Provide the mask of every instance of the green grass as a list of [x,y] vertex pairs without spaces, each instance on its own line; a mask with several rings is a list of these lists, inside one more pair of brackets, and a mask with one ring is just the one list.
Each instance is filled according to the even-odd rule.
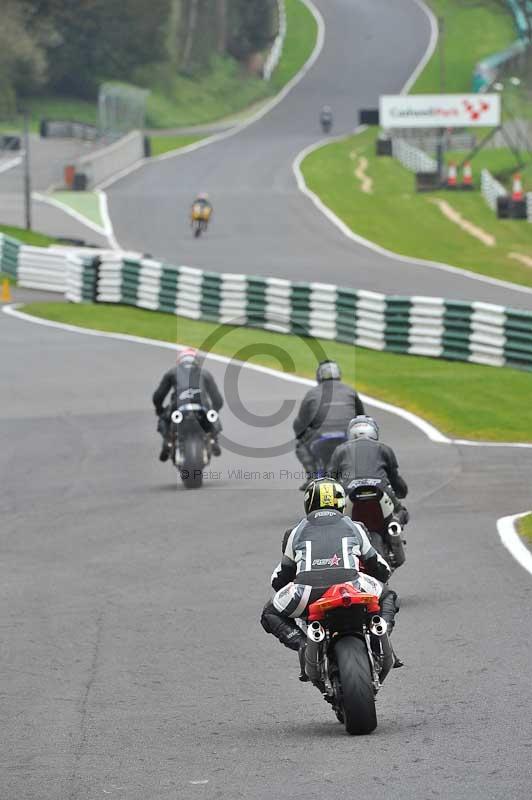
[[58,240],[49,236],[31,230],[27,231],[26,229],[10,226],[0,225],[0,233],[2,233],[12,237],[26,244],[43,247],[46,247],[53,244],[57,244]]
[[[29,97],[26,102],[30,113],[30,129],[34,132],[38,131],[40,119],[73,120],[97,126],[97,103],[73,98],[57,96]],[[22,118],[15,118],[1,123],[1,130],[22,130]]]
[[167,152],[183,148],[204,138],[203,136],[199,135],[194,136],[164,135],[152,135],[150,138],[151,153],[152,157],[158,156]]
[[[337,360],[342,366],[345,379],[364,392],[407,409],[429,420],[445,433],[462,438],[499,441],[532,441],[532,405],[530,401],[532,374],[511,369],[501,369],[433,359],[379,352],[323,340],[318,341],[326,356]],[[259,330],[225,326],[127,307],[84,304],[34,303],[24,309],[29,313],[41,317],[100,330],[126,333],[204,348],[207,338],[215,331],[225,334],[210,350],[231,357],[238,357],[238,352],[243,346],[254,345],[259,353],[252,360],[269,367],[279,368],[279,362],[271,355],[260,352],[267,346],[276,345],[292,359],[295,366],[293,371],[302,376],[314,377],[317,356],[308,348],[311,340]],[[504,382],[505,398],[501,404],[501,387]]]
[[[306,158],[302,167],[308,186],[355,232],[397,253],[447,263],[480,273],[526,285],[532,286],[532,270],[509,258],[507,253],[514,252],[532,256],[532,226],[524,220],[498,220],[477,192],[457,192],[415,193],[414,176],[392,158],[374,156],[376,131],[368,130],[361,134],[323,147]],[[440,210],[431,201],[432,197],[446,200],[468,220],[496,236],[497,244],[489,248],[444,217]],[[367,174],[375,181],[373,194],[364,194],[353,172],[355,163],[349,155],[354,152],[369,159]],[[397,263],[399,287],[401,263]]]
[[517,528],[520,535],[530,543],[532,544],[532,514],[528,514],[528,515],[521,518],[517,521]]
[[[443,17],[445,34],[443,43],[445,71],[444,92],[466,92],[471,90],[473,70],[476,63],[483,58],[506,48],[517,38],[512,15],[498,0],[484,0],[480,3],[466,5],[462,0],[428,0],[428,4],[432,9],[437,17]],[[412,89],[412,93],[438,93],[440,89],[440,54],[438,46],[431,59]]]
[[300,0],[286,0],[287,30],[283,52],[279,63],[271,79],[271,86],[278,92],[301,68],[311,55],[315,45],[317,36],[317,23],[313,16]]
[[86,191],[57,191],[52,193],[51,198],[71,208],[98,225],[103,226],[103,221],[101,215],[99,195],[94,192]]

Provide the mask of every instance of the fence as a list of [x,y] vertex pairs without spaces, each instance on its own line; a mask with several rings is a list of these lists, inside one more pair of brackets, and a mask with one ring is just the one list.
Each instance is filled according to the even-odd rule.
[[279,62],[282,55],[287,29],[286,9],[284,0],[278,0],[279,31],[269,54],[263,68],[263,79],[269,81]]
[[[373,349],[483,364],[498,367],[507,366],[532,371],[532,313],[479,302],[448,301],[441,298],[388,296],[363,290],[346,289],[327,284],[295,282],[281,279],[208,272],[193,268],[173,266],[132,254],[103,251],[54,249],[53,255],[41,248],[42,266],[38,262],[37,248],[28,248],[5,236],[0,238],[0,261],[3,270],[21,279],[24,285],[58,285],[62,279],[66,298],[74,302],[90,301],[123,304],[186,317],[338,341]],[[50,276],[51,270],[56,270],[53,282]],[[63,262],[59,263],[58,252],[62,253]],[[42,268],[42,277],[35,276]]]
[[403,140],[395,137],[392,142],[392,154],[404,167],[413,172],[436,172],[438,168],[437,163],[434,159],[427,155],[424,151],[413,145],[409,144]]
[[527,218],[529,222],[532,222],[532,193],[527,193],[526,197],[527,211]]
[[495,212],[497,212],[497,197],[508,195],[504,186],[495,179],[488,170],[484,168],[481,171],[481,192],[488,206]]

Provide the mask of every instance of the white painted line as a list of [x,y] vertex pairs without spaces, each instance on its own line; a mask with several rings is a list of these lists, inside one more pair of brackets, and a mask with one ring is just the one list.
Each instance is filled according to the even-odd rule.
[[311,0],[301,0],[315,18],[318,30],[315,47],[309,58],[298,72],[271,101],[267,103],[251,116],[228,130],[213,135],[175,151],[168,152],[149,159],[143,159],[139,161],[98,185],[96,189],[105,189],[143,166],[156,162],[179,157],[224,140],[236,135],[261,119],[276,107],[306,75],[318,59],[324,46],[325,36],[325,25],[322,16]]
[[20,155],[16,157],[4,162],[0,162],[0,173],[6,172],[22,163],[23,157]]
[[532,553],[523,542],[516,530],[515,523],[518,519],[532,512],[525,512],[509,516],[498,519],[497,524],[498,533],[502,543],[518,563],[532,575]]
[[53,206],[75,219],[84,226],[92,230],[105,238],[108,238],[106,230],[74,209],[58,200],[37,192],[32,192],[32,198],[37,201]]
[[[1,307],[4,313],[28,322],[84,335],[94,336],[141,344],[175,351],[187,347],[187,345],[162,341],[126,334],[102,331],[36,317],[19,310],[15,303]],[[459,440],[450,439],[424,419],[413,413],[402,408],[361,393],[362,400],[372,406],[400,417],[416,427],[432,441],[436,443],[466,446],[475,446],[521,448],[532,448],[532,443],[511,443],[482,442],[459,439]],[[315,381],[310,379],[258,365],[240,361],[210,352],[203,355],[216,362],[227,364],[232,363],[278,379],[311,387],[315,386]]]
[[99,199],[100,214],[104,224],[105,234],[113,250],[119,251],[122,249],[117,241],[110,216],[108,206],[107,196],[105,192],[97,189],[96,193]]
[[424,12],[428,17],[430,28],[430,36],[428,45],[424,54],[418,64],[400,92],[402,94],[407,94],[410,90],[434,53],[438,39],[438,22],[432,10],[421,0],[413,0]]

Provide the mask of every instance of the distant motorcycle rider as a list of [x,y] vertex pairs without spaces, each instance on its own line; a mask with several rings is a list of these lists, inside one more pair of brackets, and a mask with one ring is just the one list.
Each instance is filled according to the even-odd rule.
[[[218,412],[223,407],[223,398],[211,373],[201,365],[197,349],[189,348],[180,351],[177,357],[176,366],[165,373],[152,398],[156,413],[159,418],[157,429],[163,438],[163,444],[159,457],[162,462],[167,461],[169,457],[169,437],[172,412],[178,407],[186,403],[199,403],[207,409],[213,409]],[[218,420],[212,427],[212,451],[214,455],[219,456],[221,451],[217,438],[222,426]],[[171,394],[170,404],[165,407],[164,403],[169,391]]]
[[333,115],[331,107],[328,105],[324,105],[321,110],[320,115],[320,123],[322,128],[324,132],[328,133],[331,129],[333,124]]
[[[306,516],[293,529],[286,531],[283,541],[281,561],[272,574],[271,585],[277,594],[264,607],[261,618],[262,627],[288,648],[299,652],[301,671],[300,680],[306,680],[304,665],[304,647],[307,639],[293,618],[304,617],[307,607],[322,595],[326,589],[337,583],[352,582],[354,586],[379,597],[382,617],[386,620],[391,632],[399,605],[397,594],[385,584],[391,574],[390,567],[371,545],[365,527],[343,515],[345,492],[340,484],[328,478],[322,478],[310,483],[305,494],[304,505]],[[358,571],[362,563],[365,573]],[[402,665],[397,658],[397,666]]]
[[200,192],[194,200],[191,206],[191,222],[197,217],[197,210],[199,206],[201,218],[207,221],[211,218],[213,211],[213,207],[207,192]]
[[395,454],[391,447],[379,441],[379,426],[371,416],[359,415],[350,421],[347,430],[348,441],[336,448],[329,463],[328,474],[343,485],[346,489],[353,480],[365,478],[377,478],[381,480],[382,488],[394,503],[394,516],[403,527],[408,522],[409,516],[408,510],[399,501],[408,495],[408,486],[399,472],[398,462]]
[[[364,415],[364,407],[356,391],[341,381],[341,370],[336,362],[327,360],[320,363],[317,368],[316,374],[317,386],[308,391],[302,401],[297,415],[293,423],[293,427],[296,438],[295,452],[306,473],[311,476],[316,470],[315,460],[311,450],[312,442],[323,433],[338,431],[345,432],[353,415]],[[304,490],[307,484],[306,480],[300,488]]]

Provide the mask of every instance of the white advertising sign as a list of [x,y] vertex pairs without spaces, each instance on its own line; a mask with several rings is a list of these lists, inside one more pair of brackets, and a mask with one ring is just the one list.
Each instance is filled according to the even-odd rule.
[[380,97],[380,125],[384,128],[409,128],[418,127],[427,128],[431,127],[444,128],[483,126],[490,127],[499,125],[501,115],[499,94],[470,94],[464,95],[444,94],[442,95],[405,95]]

